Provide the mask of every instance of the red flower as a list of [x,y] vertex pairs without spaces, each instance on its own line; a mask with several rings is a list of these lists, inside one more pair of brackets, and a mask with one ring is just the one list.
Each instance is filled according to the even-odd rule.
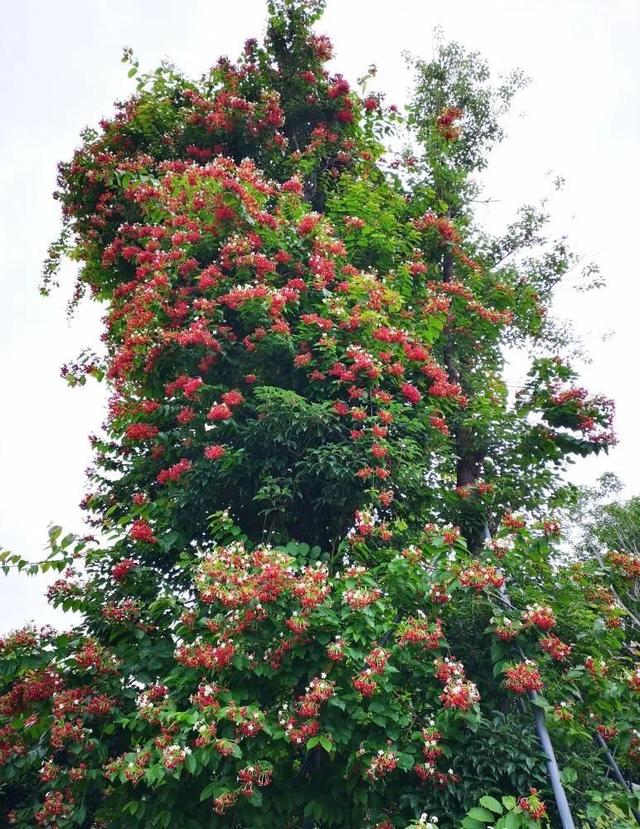
[[390,655],[388,651],[380,647],[375,647],[368,655],[365,661],[373,673],[378,674],[382,674],[386,667]]
[[521,616],[523,624],[532,626],[534,625],[544,632],[548,631],[556,626],[556,619],[552,609],[547,606],[536,605],[528,606],[526,610],[522,612]]
[[233,415],[231,410],[226,403],[213,405],[208,413],[207,418],[213,421],[222,421],[231,419]]
[[400,389],[405,399],[405,400],[415,406],[422,398],[420,391],[412,383],[406,382],[401,385]]
[[374,694],[378,687],[376,682],[372,677],[372,671],[368,669],[359,674],[353,679],[352,683],[354,687],[362,696],[366,698],[370,697]]
[[146,423],[133,423],[126,427],[125,435],[128,440],[139,441],[151,439],[157,436],[160,430],[155,425]]
[[320,220],[320,216],[315,213],[311,213],[302,217],[298,223],[298,231],[304,235],[308,234],[315,229]]
[[506,675],[505,688],[518,694],[523,694],[529,692],[540,692],[543,688],[543,682],[536,664],[530,660],[526,660],[510,667],[505,670]]
[[237,390],[231,390],[222,395],[222,399],[223,403],[230,407],[236,406],[241,404],[244,402],[244,398],[242,394]]
[[530,795],[528,798],[522,797],[518,800],[518,806],[522,811],[526,812],[535,820],[540,820],[546,816],[546,805],[537,797],[537,789],[531,787],[530,791]]
[[219,444],[216,444],[205,447],[204,452],[205,457],[210,460],[217,460],[224,456],[226,451],[225,447]]
[[572,648],[571,646],[561,641],[558,637],[553,634],[549,634],[549,635],[540,639],[540,645],[542,649],[552,657],[555,661],[564,661],[570,656]]
[[203,384],[203,380],[199,377],[189,379],[184,385],[183,388],[184,396],[190,399],[195,398],[199,389]]
[[160,471],[156,477],[156,480],[161,484],[165,484],[169,482],[177,482],[183,474],[190,470],[192,464],[190,460],[186,459],[182,459],[168,468]]
[[129,572],[137,567],[136,562],[132,559],[123,559],[114,565],[111,570],[111,574],[115,581],[119,581],[123,580]]
[[150,526],[145,520],[135,520],[129,531],[129,535],[133,540],[153,544],[157,543],[157,539],[154,535]]
[[449,436],[450,432],[447,424],[443,417],[436,416],[430,416],[430,422],[433,428],[434,428],[440,432],[445,436]]
[[454,708],[464,711],[468,711],[480,700],[480,696],[476,686],[473,682],[463,680],[457,677],[453,677],[445,686],[440,698],[445,708]]
[[606,726],[601,724],[596,726],[596,730],[605,741],[608,742],[612,741],[619,734],[618,729],[614,726]]

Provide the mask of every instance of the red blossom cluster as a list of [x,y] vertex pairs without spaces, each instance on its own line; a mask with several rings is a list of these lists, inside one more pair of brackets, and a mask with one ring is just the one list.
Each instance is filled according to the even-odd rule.
[[607,560],[615,567],[623,571],[626,577],[632,580],[640,579],[640,556],[614,551],[607,553]]
[[522,623],[526,626],[534,626],[546,632],[555,627],[557,623],[555,615],[551,607],[546,606],[542,606],[538,604],[527,606],[527,607],[521,614]]
[[526,521],[510,513],[505,513],[502,518],[502,524],[503,528],[509,531],[516,531],[522,529],[526,526]]
[[266,787],[272,784],[272,780],[273,770],[270,764],[263,762],[259,762],[254,765],[245,766],[239,771],[237,776],[238,782],[242,784],[242,789],[241,794],[245,797],[252,797],[254,793],[254,787]]
[[230,664],[236,651],[233,642],[223,641],[216,645],[209,643],[195,643],[178,647],[175,653],[175,660],[186,667],[222,670]]
[[306,719],[317,717],[320,711],[321,706],[329,700],[334,694],[335,683],[327,680],[324,676],[314,678],[307,687],[304,694],[298,698],[295,707],[296,715],[301,718]]
[[459,777],[450,768],[446,773],[437,768],[437,763],[444,754],[444,750],[440,744],[443,735],[433,725],[422,730],[423,745],[422,750],[425,763],[416,763],[413,770],[422,782],[430,782],[443,789],[448,783],[459,783]]
[[518,802],[518,806],[522,811],[527,813],[536,821],[543,819],[547,815],[546,807],[543,801],[540,800],[537,789],[531,787],[529,796],[519,798]]
[[526,660],[506,668],[505,673],[505,688],[508,690],[518,694],[524,694],[530,692],[538,692],[542,690],[543,686],[543,682],[536,664],[530,660]]
[[602,738],[605,742],[609,742],[615,739],[619,732],[615,726],[608,726],[600,724],[595,727],[597,732]]
[[117,603],[113,602],[106,603],[101,611],[103,618],[110,622],[119,624],[136,622],[139,618],[141,614],[141,607],[132,599],[125,599]]
[[75,800],[70,790],[61,791],[59,790],[54,790],[45,793],[42,808],[37,811],[35,815],[35,820],[38,825],[53,827],[57,826],[59,820],[63,820],[70,815],[74,808]]
[[125,579],[127,575],[137,567],[136,561],[130,558],[125,558],[114,564],[111,570],[111,575],[116,582],[119,582]]
[[558,637],[553,634],[549,634],[549,635],[540,639],[540,647],[555,660],[559,662],[566,661],[570,655],[572,650],[572,646],[561,641]]
[[401,647],[408,645],[418,645],[427,650],[433,650],[438,648],[444,637],[441,620],[437,619],[434,624],[426,618],[421,618],[409,617],[399,624],[395,637],[398,644]]
[[335,683],[327,680],[325,675],[314,678],[307,687],[304,694],[300,696],[296,702],[293,715],[285,721],[285,732],[288,740],[295,745],[304,745],[312,737],[318,735],[320,728],[319,716],[321,708],[333,695],[335,691]]
[[596,659],[593,657],[589,656],[584,659],[584,667],[593,679],[607,677],[609,672],[609,668],[605,661],[601,659]]
[[361,610],[376,602],[382,595],[382,590],[379,588],[374,588],[368,589],[363,587],[361,588],[351,588],[345,591],[343,595],[343,601],[353,610]]
[[436,128],[439,134],[447,141],[454,141],[458,139],[461,131],[459,126],[455,123],[464,116],[463,110],[457,107],[448,106],[444,108],[438,116],[436,120]]
[[470,710],[480,699],[480,695],[476,686],[473,682],[466,680],[464,666],[459,662],[448,658],[442,659],[437,658],[434,662],[436,678],[445,686],[439,697],[444,707],[466,711]]
[[135,541],[144,542],[150,544],[156,544],[157,540],[150,525],[145,521],[141,519],[137,519],[133,523],[129,531],[130,537]]
[[473,562],[459,573],[459,578],[460,583],[463,587],[472,588],[479,592],[491,586],[500,589],[505,583],[505,576],[492,565],[484,565],[479,562]]
[[508,618],[504,618],[502,619],[493,619],[491,620],[494,625],[493,629],[497,638],[504,642],[510,642],[518,636],[522,629],[520,624],[514,622]]
[[398,757],[393,751],[388,751],[380,750],[371,760],[365,772],[366,778],[373,782],[377,781],[387,776],[397,768],[398,762]]
[[62,679],[58,673],[52,670],[36,671],[28,671],[26,676],[13,684],[10,691],[0,697],[0,714],[4,716],[12,716],[27,710],[35,703],[51,699],[62,686]]
[[374,678],[375,675],[371,668],[367,668],[355,676],[352,681],[353,686],[363,698],[368,698],[374,695],[378,688],[378,684]]
[[327,646],[326,652],[329,659],[334,662],[340,662],[344,660],[345,656],[345,644],[341,637],[338,636],[334,642],[330,643]]

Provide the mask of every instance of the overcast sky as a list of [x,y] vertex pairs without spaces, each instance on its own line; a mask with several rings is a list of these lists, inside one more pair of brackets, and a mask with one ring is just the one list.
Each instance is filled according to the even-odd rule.
[[[84,470],[91,462],[87,436],[98,429],[104,414],[105,390],[94,384],[73,391],[59,378],[59,367],[98,337],[99,311],[85,306],[71,325],[65,318],[65,304],[72,290],[73,268],[66,267],[63,287],[48,300],[38,297],[37,286],[42,259],[59,226],[58,208],[52,198],[57,160],[70,158],[81,129],[111,112],[113,100],[126,98],[134,88],[120,59],[123,46],[131,46],[145,70],[167,57],[189,74],[200,75],[223,53],[236,57],[245,38],[263,32],[266,1],[257,0],[22,0],[4,4],[0,50],[3,120],[0,136],[0,316],[3,404],[0,408],[0,545],[32,558],[41,557],[50,521],[82,532],[79,502],[84,490]],[[442,25],[446,36],[483,53],[498,73],[520,65],[533,81],[516,100],[505,143],[495,152],[484,184],[493,201],[480,214],[491,229],[500,229],[521,203],[532,202],[549,192],[549,169],[567,179],[565,192],[552,202],[554,233],[567,233],[575,250],[600,265],[609,287],[592,295],[559,294],[558,310],[570,317],[588,345],[593,361],[583,368],[587,386],[617,400],[619,445],[607,458],[579,463],[573,478],[588,483],[604,470],[613,469],[626,482],[626,495],[640,493],[638,407],[639,277],[637,265],[640,108],[640,2],[636,0],[461,0],[330,0],[320,28],[332,37],[338,55],[333,67],[354,81],[372,62],[378,66],[377,87],[386,93],[388,102],[404,103],[410,80],[401,52],[430,57],[434,26]],[[45,581],[0,575],[0,633],[33,618],[39,623],[61,620],[43,600]]]

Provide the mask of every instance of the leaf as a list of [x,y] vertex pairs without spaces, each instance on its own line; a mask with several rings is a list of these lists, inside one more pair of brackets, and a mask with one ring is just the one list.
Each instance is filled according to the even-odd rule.
[[481,797],[479,801],[480,805],[488,809],[497,814],[503,814],[504,808],[497,799],[489,795],[484,795],[486,796]]
[[257,807],[262,806],[263,800],[263,796],[261,791],[254,789],[252,796],[250,797],[248,801],[252,806]]
[[502,660],[495,663],[493,667],[493,678],[497,677],[503,673],[505,667],[508,663]]
[[200,795],[199,801],[202,802],[208,799],[213,796],[215,792],[218,785],[218,782],[214,780],[207,785],[202,791]]
[[468,817],[469,817],[475,820],[487,823],[494,820],[494,816],[492,812],[482,807],[474,807],[468,811]]
[[575,783],[578,777],[576,769],[569,767],[565,767],[562,772],[561,776],[564,783],[571,784]]
[[522,823],[520,815],[512,812],[507,815],[505,819],[505,829],[519,829]]
[[55,542],[62,532],[62,527],[57,525],[51,527],[48,534],[50,543]]
[[463,819],[461,826],[465,829],[484,829],[484,823],[478,821],[468,816]]

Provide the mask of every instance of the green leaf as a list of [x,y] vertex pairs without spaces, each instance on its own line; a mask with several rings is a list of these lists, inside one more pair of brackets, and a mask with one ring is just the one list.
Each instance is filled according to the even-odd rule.
[[254,788],[254,792],[248,801],[252,806],[257,807],[262,806],[263,800],[262,792]]
[[521,815],[511,812],[506,816],[505,821],[505,829],[519,829],[522,823]]
[[469,817],[475,820],[487,823],[494,820],[494,816],[492,812],[487,809],[480,807],[474,807],[468,811],[468,817]]
[[219,785],[217,781],[212,781],[203,789],[200,795],[199,801],[202,802],[208,799],[213,796],[218,786]]
[[569,767],[565,767],[562,771],[561,775],[563,783],[571,784],[575,783],[578,777],[576,769]]
[[62,532],[62,527],[57,525],[51,527],[48,534],[49,536],[49,540],[51,543],[55,542]]
[[486,796],[481,797],[479,801],[480,805],[488,809],[497,814],[503,814],[504,808],[497,799],[489,795],[484,795]]

